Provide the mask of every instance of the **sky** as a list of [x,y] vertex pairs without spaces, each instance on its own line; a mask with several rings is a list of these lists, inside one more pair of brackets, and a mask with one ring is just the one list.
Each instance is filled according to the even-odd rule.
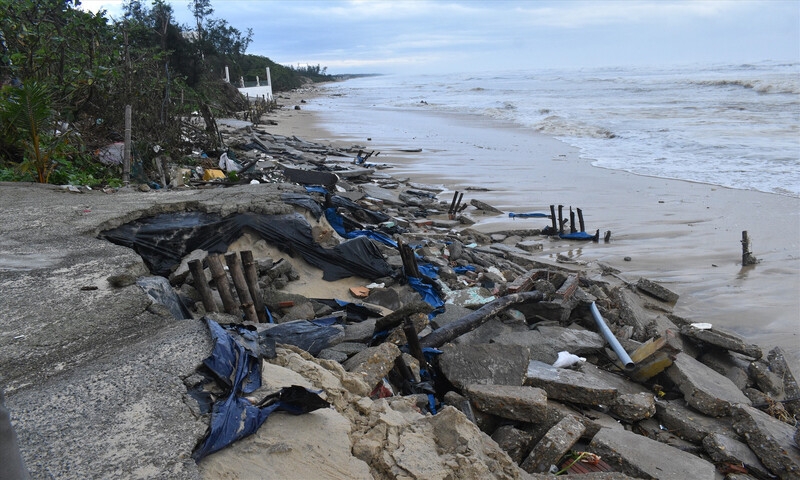
[[[321,65],[331,74],[356,73],[440,73],[548,68],[685,65],[699,63],[753,63],[761,61],[800,62],[800,0],[693,0],[622,1],[540,0],[490,1],[470,0],[321,0],[212,0],[213,17],[223,19],[241,31],[253,29],[253,41],[246,53],[266,56],[281,65]],[[82,8],[93,11],[103,8],[110,17],[121,18],[123,0],[82,0]],[[195,20],[188,8],[189,0],[170,1],[178,24],[194,25]]]

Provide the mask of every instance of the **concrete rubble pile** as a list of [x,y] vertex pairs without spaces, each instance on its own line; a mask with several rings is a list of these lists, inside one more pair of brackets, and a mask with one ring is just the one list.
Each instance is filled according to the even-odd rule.
[[[393,273],[351,289],[350,303],[367,311],[362,317],[320,299],[287,293],[285,289],[304,275],[288,255],[257,258],[259,291],[274,323],[243,322],[263,336],[283,325],[334,317],[333,334],[303,350],[302,340],[279,335],[274,357],[262,360],[262,387],[251,395],[256,401],[290,384],[317,390],[332,407],[297,416],[273,413],[256,433],[202,459],[195,469],[188,458],[210,420],[196,400],[172,384],[188,412],[183,444],[168,450],[182,461],[150,466],[143,476],[202,477],[265,478],[265,464],[271,478],[291,478],[300,470],[310,478],[407,478],[412,479],[549,478],[556,472],[587,479],[701,479],[800,478],[797,417],[800,413],[798,378],[779,347],[766,352],[734,333],[672,313],[678,295],[650,279],[626,280],[623,273],[599,262],[580,262],[561,254],[544,254],[545,245],[563,241],[542,236],[540,230],[525,229],[485,235],[468,226],[498,211],[476,199],[455,215],[448,214],[449,201],[437,197],[444,190],[377,172],[386,166],[352,165],[353,154],[294,138],[276,136],[257,130],[227,132],[227,144],[239,146],[236,157],[256,162],[248,176],[262,185],[220,187],[205,181],[200,190],[226,191],[228,199],[223,205],[195,200],[159,210],[164,212],[190,208],[223,214],[300,212],[308,218],[316,241],[328,249],[346,241],[323,216],[316,218],[305,208],[282,202],[283,194],[307,195],[322,207],[331,205],[331,195],[304,189],[280,174],[288,168],[337,174],[334,193],[359,206],[335,209],[354,229],[378,232],[412,249],[415,263],[429,267],[418,277],[443,303],[431,306],[408,282],[409,259],[396,247],[373,240]],[[209,318],[221,323],[243,323],[241,315],[207,312],[197,284],[209,282],[216,296],[218,279],[207,269],[201,281],[188,272],[188,260],[207,260],[207,251],[194,251],[172,271],[169,282],[190,311],[191,335],[206,335],[200,319]],[[181,373],[183,387],[218,398],[223,391],[198,373],[209,342],[197,339],[188,359],[198,370]],[[593,304],[636,366],[626,369],[600,333],[590,309]],[[34,409],[19,408],[22,444],[35,435]],[[128,288],[146,272],[128,270],[109,279],[117,290]],[[146,208],[96,226],[99,230],[159,212]],[[148,309],[166,322],[169,316],[155,304]],[[38,474],[45,471],[46,462],[27,461]],[[24,388],[12,408],[26,399]],[[377,223],[373,212],[389,217]]]
[[[476,329],[443,345],[433,367],[443,376],[439,383],[453,388],[441,394],[443,409],[431,417],[428,397],[423,393],[401,395],[403,378],[396,366],[399,357],[412,368],[419,383],[420,361],[408,353],[406,337],[400,324],[376,346],[377,318],[343,324],[343,333],[332,337],[314,358],[295,350],[287,351],[303,369],[323,368],[358,385],[339,412],[351,421],[352,454],[369,466],[373,477],[446,478],[456,470],[460,478],[515,478],[522,473],[541,474],[556,471],[571,451],[592,452],[606,468],[638,478],[715,478],[715,471],[765,478],[800,476],[800,455],[793,441],[799,391],[779,348],[762,358],[761,349],[735,334],[711,326],[695,324],[670,313],[678,295],[645,278],[631,285],[608,266],[546,261],[533,256],[543,238],[535,230],[486,235],[460,227],[473,223],[476,217],[497,211],[482,202],[457,218],[442,218],[449,205],[436,197],[441,190],[363,169],[329,169],[341,174],[337,189],[366,209],[387,213],[402,232],[394,237],[414,246],[418,262],[436,266],[439,276],[435,284],[447,301],[442,313],[429,319],[425,313],[410,313],[420,297],[397,277],[379,278],[354,301],[397,313],[406,309],[423,344],[426,335],[509,293],[537,290],[545,295],[541,302],[520,304],[497,314]],[[277,322],[309,320],[329,314],[329,309],[311,299],[283,296],[278,288],[297,276],[286,269],[281,276],[265,271],[264,297]],[[593,324],[588,308],[595,301],[637,364],[633,372],[623,372]],[[294,165],[319,165],[324,146],[292,139],[289,146],[263,132],[261,144],[271,145],[270,153],[289,154]],[[551,366],[564,351],[587,358],[567,370]],[[399,271],[404,267],[396,249],[381,245],[390,264]],[[375,419],[390,412],[396,418],[388,424]],[[461,437],[456,445],[446,444],[453,435]],[[280,366],[294,363],[279,355]],[[460,275],[455,268],[474,266]]]

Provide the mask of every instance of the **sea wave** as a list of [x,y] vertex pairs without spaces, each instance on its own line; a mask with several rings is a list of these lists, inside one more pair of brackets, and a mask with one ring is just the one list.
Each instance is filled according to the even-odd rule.
[[703,80],[690,82],[690,84],[701,86],[718,87],[739,87],[747,89],[751,89],[759,93],[768,94],[800,94],[800,83],[788,81],[774,83],[761,80],[727,79],[717,79],[715,80]]
[[572,121],[560,116],[555,115],[551,115],[534,124],[534,129],[540,132],[557,137],[578,137],[601,138],[609,139],[616,138],[616,134],[605,128],[578,121]]

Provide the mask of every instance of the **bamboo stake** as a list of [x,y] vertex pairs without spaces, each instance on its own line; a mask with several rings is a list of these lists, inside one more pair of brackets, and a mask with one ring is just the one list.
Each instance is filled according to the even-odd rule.
[[253,300],[259,322],[263,323],[267,322],[267,318],[262,295],[258,282],[258,277],[255,263],[252,251],[240,251],[242,264],[243,264],[245,275],[251,296]]
[[228,281],[228,279],[221,260],[218,254],[212,254],[207,257],[207,261],[217,288],[221,298],[225,312],[230,314],[239,315],[240,311],[232,295]]
[[203,305],[206,312],[217,312],[218,310],[211,290],[206,280],[201,261],[196,259],[189,262],[188,265],[194,279],[194,285],[200,294],[202,299]]
[[243,273],[242,264],[238,255],[234,252],[225,255],[225,259],[232,279],[240,300],[241,306],[247,320],[253,322],[259,322],[248,286]]

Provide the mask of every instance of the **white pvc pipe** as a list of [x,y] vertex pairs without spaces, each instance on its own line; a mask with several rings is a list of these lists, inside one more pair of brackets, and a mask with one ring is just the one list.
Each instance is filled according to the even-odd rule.
[[605,323],[596,306],[595,302],[591,302],[590,309],[600,332],[611,347],[626,370],[632,370],[635,366],[635,364]]

